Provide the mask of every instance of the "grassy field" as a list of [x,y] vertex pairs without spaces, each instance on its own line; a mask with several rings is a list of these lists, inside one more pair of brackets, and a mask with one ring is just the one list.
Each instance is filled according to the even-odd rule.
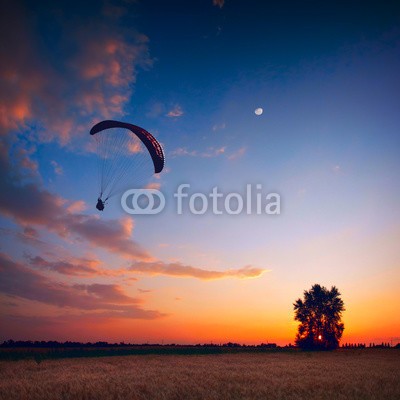
[[78,399],[119,399],[123,400],[138,399],[180,399],[184,400],[197,399],[370,399],[400,399],[400,351],[391,349],[366,349],[362,350],[341,350],[334,352],[305,353],[296,351],[286,352],[242,353],[202,355],[135,355],[93,358],[46,359],[39,363],[31,359],[16,361],[0,361],[0,399]]

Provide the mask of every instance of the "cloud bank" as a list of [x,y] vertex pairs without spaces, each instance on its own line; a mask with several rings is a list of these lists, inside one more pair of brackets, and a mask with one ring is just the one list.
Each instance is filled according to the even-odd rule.
[[[148,53],[148,37],[118,23],[119,15],[108,13],[106,8],[101,9],[103,3],[92,1],[84,6],[68,2],[68,8],[53,2],[46,5],[46,10],[40,10],[40,14],[48,16],[38,21],[33,17],[32,5],[17,1],[6,0],[0,18],[0,32],[2,39],[0,50],[0,134],[6,135],[13,131],[27,131],[39,141],[56,141],[62,144],[70,143],[71,138],[86,134],[91,122],[124,114],[124,107],[132,96],[132,86],[135,82],[138,68],[147,68],[152,62]],[[52,40],[48,40],[44,35],[49,31],[53,32]],[[63,54],[62,60],[56,55]],[[35,128],[31,129],[33,121]]]
[[113,284],[99,284],[95,283],[90,285],[76,284],[69,285],[64,283],[54,281],[43,275],[26,267],[20,263],[14,261],[5,254],[0,253],[0,292],[11,297],[16,297],[55,306],[62,308],[70,308],[80,310],[115,312],[115,316],[122,317],[145,319],[153,319],[162,317],[164,315],[156,311],[145,310],[140,307],[141,300],[129,296],[125,294],[120,286]]

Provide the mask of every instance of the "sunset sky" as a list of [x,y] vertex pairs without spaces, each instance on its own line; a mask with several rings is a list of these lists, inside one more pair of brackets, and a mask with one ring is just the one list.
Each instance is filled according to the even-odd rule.
[[[4,1],[0,15],[0,319],[0,340],[58,340],[186,343],[223,342],[258,343],[262,342],[293,343],[297,325],[293,318],[293,302],[315,283],[339,288],[346,306],[344,342],[400,341],[400,42],[400,4],[385,0],[368,6],[358,2],[324,1],[250,2],[235,0],[157,1]],[[122,210],[119,196],[113,197],[102,214],[95,209],[98,192],[97,161],[89,131],[93,124],[105,119],[118,119],[144,127],[164,145],[166,168],[148,182],[166,195],[166,209],[158,215],[130,216]],[[217,186],[222,193],[246,193],[246,185],[262,185],[263,195],[274,191],[282,197],[280,215],[214,215],[210,210],[203,215],[177,214],[174,194],[181,183],[190,184],[189,195],[199,191],[207,195]],[[265,111],[258,117],[253,111],[260,106]]]

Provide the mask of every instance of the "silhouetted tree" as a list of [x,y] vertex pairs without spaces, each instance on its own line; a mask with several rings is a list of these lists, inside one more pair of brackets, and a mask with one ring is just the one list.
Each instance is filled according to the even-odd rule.
[[340,297],[341,295],[335,285],[329,290],[325,287],[316,284],[308,291],[304,291],[304,299],[299,299],[293,304],[295,313],[295,320],[300,322],[296,339],[296,343],[300,348],[312,350],[315,349],[324,349],[329,350],[337,348],[343,333],[344,325],[341,321],[342,312],[345,310],[343,301]]

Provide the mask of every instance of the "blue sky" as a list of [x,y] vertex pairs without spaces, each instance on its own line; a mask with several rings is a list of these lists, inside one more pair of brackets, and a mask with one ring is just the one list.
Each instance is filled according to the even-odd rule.
[[[210,1],[183,2],[59,2],[10,2],[3,26],[4,52],[0,66],[2,81],[1,135],[4,160],[3,194],[0,203],[3,255],[9,268],[33,274],[22,287],[11,280],[2,288],[3,314],[11,323],[7,335],[22,338],[21,325],[31,323],[33,335],[61,338],[56,321],[85,318],[109,339],[160,340],[156,333],[164,328],[167,338],[176,341],[225,340],[262,341],[267,335],[285,343],[293,336],[291,302],[313,283],[339,286],[348,305],[349,337],[362,340],[393,337],[399,331],[400,321],[386,318],[392,308],[374,306],[368,326],[360,310],[372,299],[381,304],[398,304],[399,263],[399,111],[399,6],[390,1],[360,6],[355,2],[294,2],[249,4],[243,1]],[[167,198],[167,207],[160,215],[129,217],[122,209],[116,196],[100,216],[95,207],[98,191],[95,153],[90,152],[91,138],[88,133],[93,123],[108,118],[128,121],[151,131],[164,146],[167,167],[155,181]],[[190,183],[190,194],[199,191],[209,194],[214,186],[225,192],[243,193],[247,184],[262,184],[264,192],[279,192],[282,202],[280,215],[176,215],[173,194],[180,183]],[[119,316],[129,298],[134,311],[110,330],[106,327]],[[81,297],[81,303],[58,298],[59,283],[64,291]],[[28,285],[39,281],[47,295],[40,296]],[[257,117],[253,110],[262,106],[264,113]],[[39,322],[47,318],[48,330]],[[199,321],[189,318],[197,313]]]

